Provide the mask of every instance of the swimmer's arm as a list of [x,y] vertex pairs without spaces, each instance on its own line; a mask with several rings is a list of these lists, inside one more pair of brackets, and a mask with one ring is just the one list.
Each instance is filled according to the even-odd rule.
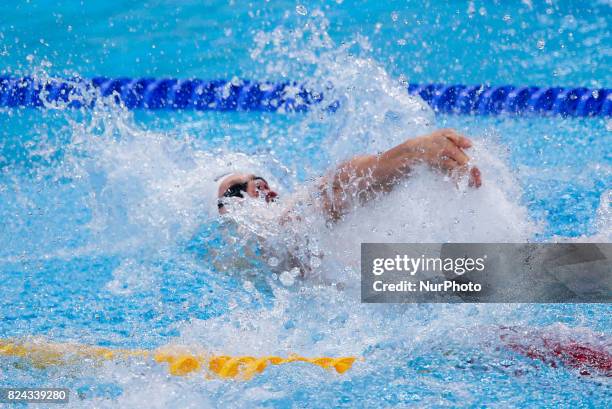
[[[468,171],[469,158],[463,150],[472,146],[471,141],[467,138],[449,129],[443,129],[421,137],[410,139],[378,155],[368,155],[358,156],[338,166],[332,174],[323,178],[318,187],[324,212],[333,220],[337,220],[352,209],[355,203],[355,199],[362,204],[382,194],[390,191],[409,174],[412,168],[417,164],[424,163],[449,173],[464,173]],[[481,182],[479,169],[473,167],[470,171],[470,185],[479,187]]]

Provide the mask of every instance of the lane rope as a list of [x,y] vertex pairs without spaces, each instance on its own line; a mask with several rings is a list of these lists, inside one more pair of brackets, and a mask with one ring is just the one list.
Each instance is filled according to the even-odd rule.
[[[167,365],[168,372],[175,376],[183,376],[202,371],[207,379],[224,379],[247,380],[263,372],[268,366],[304,362],[341,374],[350,370],[357,358],[353,356],[308,358],[300,355],[278,356],[244,356],[222,355],[201,352],[185,346],[169,345],[154,350],[140,349],[124,349],[85,345],[73,343],[54,343],[38,338],[25,339],[0,339],[0,356],[23,359],[36,368],[65,365],[79,365],[86,361],[97,364],[107,361],[150,360],[154,362]],[[603,347],[570,339],[557,339],[553,336],[511,327],[501,327],[499,337],[505,347],[528,358],[539,360],[555,368],[562,364],[578,370],[581,375],[601,375],[605,377],[612,377],[612,355]]]
[[[226,111],[302,112],[323,101],[323,95],[295,82],[274,83],[246,80],[215,80],[160,78],[115,78],[97,77],[90,79],[63,79],[55,78],[43,80],[30,77],[18,77],[0,76],[0,107],[42,107],[46,104],[60,104],[76,108],[93,105],[91,89],[95,89],[104,97],[115,95],[128,109]],[[523,114],[574,116],[579,117],[612,116],[612,88],[592,89],[581,87],[546,87],[503,85],[499,86],[480,85],[411,84],[406,88],[411,95],[418,95],[437,112],[476,115]],[[330,111],[339,109],[340,101],[334,101],[325,108]]]
[[253,357],[209,354],[201,352],[195,352],[187,347],[175,346],[166,346],[154,350],[138,349],[119,349],[68,343],[53,343],[42,340],[24,340],[0,339],[0,356],[19,358],[27,360],[32,366],[39,368],[61,365],[76,365],[81,363],[85,360],[90,360],[95,362],[127,360],[133,359],[150,360],[167,365],[170,375],[183,376],[198,372],[202,372],[209,378],[248,380],[254,376],[261,373],[270,365],[282,365],[297,362],[304,362],[342,374],[351,369],[356,357],[324,357],[310,358],[298,355],[290,355],[288,357],[272,356]]

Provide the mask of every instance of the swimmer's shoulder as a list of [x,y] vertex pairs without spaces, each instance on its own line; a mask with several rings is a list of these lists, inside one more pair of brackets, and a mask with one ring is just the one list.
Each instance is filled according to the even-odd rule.
[[314,213],[319,213],[322,211],[320,198],[322,194],[323,187],[325,184],[325,177],[321,176],[309,180],[305,182],[287,198],[279,219],[281,224],[292,222],[302,222],[305,216],[309,216]]

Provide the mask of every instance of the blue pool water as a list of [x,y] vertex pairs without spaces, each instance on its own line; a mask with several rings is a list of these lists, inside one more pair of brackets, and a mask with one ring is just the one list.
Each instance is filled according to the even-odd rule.
[[[610,87],[610,2],[428,2],[251,2],[156,2],[86,3],[34,1],[0,4],[0,74],[50,76],[79,75],[287,79],[334,87],[343,107],[334,114],[316,111],[305,114],[122,111],[117,105],[99,103],[93,110],[3,110],[0,114],[0,338],[42,337],[48,341],[135,348],[154,348],[169,344],[198,345],[216,353],[259,355],[299,353],[309,356],[358,356],[364,359],[342,376],[303,364],[274,367],[249,382],[206,380],[201,374],[172,378],[159,364],[114,362],[70,368],[37,369],[10,358],[0,358],[0,386],[66,386],[75,392],[70,407],[318,407],[343,406],[488,407],[528,406],[607,407],[612,397],[609,378],[582,375],[567,366],[555,368],[505,349],[495,331],[500,325],[533,328],[548,334],[573,334],[588,341],[603,333],[608,350],[611,324],[608,305],[364,305],[355,292],[360,241],[611,241],[612,125],[609,119],[566,119],[554,117],[470,117],[433,115],[424,105],[395,92],[409,82],[473,83]],[[486,181],[480,192],[459,192],[430,173],[418,174],[401,190],[333,230],[296,231],[320,243],[326,256],[315,269],[329,281],[344,283],[343,292],[315,280],[281,284],[266,261],[239,271],[220,271],[211,255],[238,259],[247,249],[224,235],[215,213],[214,178],[230,168],[255,168],[276,183],[283,197],[353,153],[375,151],[437,127],[455,127],[475,140],[474,158]]]

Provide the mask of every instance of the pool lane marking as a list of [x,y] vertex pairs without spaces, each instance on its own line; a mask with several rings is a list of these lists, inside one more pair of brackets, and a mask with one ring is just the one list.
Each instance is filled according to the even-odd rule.
[[298,355],[289,355],[288,357],[272,356],[255,357],[251,356],[216,355],[212,354],[190,352],[189,348],[177,346],[165,346],[155,350],[137,349],[118,349],[67,343],[52,343],[45,341],[26,341],[6,339],[0,339],[0,355],[27,359],[34,367],[43,368],[50,366],[77,364],[83,359],[90,359],[95,361],[124,360],[136,358],[151,359],[158,363],[167,363],[170,375],[183,376],[196,372],[204,371],[208,377],[213,378],[247,380],[258,374],[262,373],[269,365],[280,365],[301,362],[309,363],[328,370],[335,370],[338,374],[342,374],[350,370],[357,357],[322,357],[310,358]]
[[[333,101],[325,100],[322,93],[294,81],[274,83],[244,79],[238,80],[209,80],[201,79],[104,77],[84,78],[54,78],[42,79],[29,76],[20,77],[0,76],[0,107],[66,107],[77,108],[94,106],[95,98],[102,96],[118,101],[127,109],[225,111],[304,112],[313,106],[325,103],[322,108],[332,113],[340,108],[341,94]],[[501,114],[522,115],[553,115],[583,117],[612,117],[612,88],[591,89],[582,87],[491,85],[483,84],[472,85],[431,83],[425,84],[410,83],[406,88],[408,94],[417,95],[430,105],[435,112],[480,115],[497,115]],[[330,85],[325,92],[336,93]]]
[[[79,364],[82,359],[90,359],[94,361],[140,359],[151,359],[158,363],[166,363],[171,375],[182,376],[202,371],[210,378],[250,380],[254,375],[262,373],[269,365],[279,365],[300,362],[309,363],[342,374],[350,370],[357,358],[352,356],[310,358],[298,355],[291,355],[287,357],[273,356],[256,357],[252,356],[217,355],[194,351],[185,346],[165,346],[154,350],[138,349],[118,349],[69,343],[53,343],[38,339],[27,340],[11,339],[0,339],[0,356],[14,357],[26,359],[35,367],[44,368],[49,366]],[[510,327],[500,327],[499,337],[506,348],[534,360],[539,360],[555,368],[560,364],[579,370],[580,375],[612,377],[612,354],[603,346],[599,346],[572,339],[558,339],[551,335],[525,329]]]

